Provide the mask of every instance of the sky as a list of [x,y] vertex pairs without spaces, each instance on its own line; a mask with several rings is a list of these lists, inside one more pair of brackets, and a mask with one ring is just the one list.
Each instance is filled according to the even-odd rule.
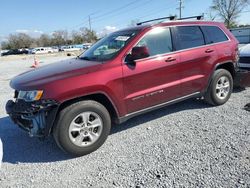
[[[178,14],[177,8],[179,4],[179,0],[125,0],[123,1],[115,0],[39,0],[41,1],[34,0],[6,0],[0,2],[0,17],[1,21],[0,32],[0,42],[6,39],[10,33],[26,33],[34,37],[38,37],[43,33],[50,34],[56,30],[67,30],[70,32],[73,30],[77,30],[82,27],[89,27],[89,18],[90,16],[91,28],[96,31],[98,35],[119,29],[124,28],[130,25],[132,21],[140,21],[172,15]],[[187,16],[198,15],[202,13],[207,13],[212,3],[212,0],[183,0],[183,6],[182,15]],[[241,15],[238,21],[243,24],[250,24],[250,12],[246,12]]]

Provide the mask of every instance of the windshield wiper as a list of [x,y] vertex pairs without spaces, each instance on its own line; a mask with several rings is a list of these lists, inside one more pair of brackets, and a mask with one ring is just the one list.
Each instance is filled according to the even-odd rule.
[[82,60],[86,60],[90,61],[92,59],[86,56],[82,57],[77,57]]

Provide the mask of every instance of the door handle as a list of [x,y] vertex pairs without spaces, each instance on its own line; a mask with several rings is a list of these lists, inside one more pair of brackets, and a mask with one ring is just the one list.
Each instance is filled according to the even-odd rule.
[[165,62],[171,62],[176,61],[176,59],[172,57],[170,57],[166,59]]
[[210,49],[207,49],[206,51],[205,49],[205,53],[211,53],[215,50]]

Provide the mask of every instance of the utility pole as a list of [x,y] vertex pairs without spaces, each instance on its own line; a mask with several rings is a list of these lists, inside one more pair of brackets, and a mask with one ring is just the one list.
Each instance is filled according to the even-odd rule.
[[90,31],[92,31],[91,24],[91,19],[89,14],[89,20],[88,18],[89,23],[89,27]]
[[182,9],[185,7],[181,5],[183,5],[183,0],[179,0],[179,8],[176,9],[179,9],[179,17],[181,20],[182,16]]

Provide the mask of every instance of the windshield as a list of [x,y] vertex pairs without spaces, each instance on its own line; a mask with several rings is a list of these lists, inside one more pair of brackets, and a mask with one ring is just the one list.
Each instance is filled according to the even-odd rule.
[[91,48],[87,50],[82,54],[78,57],[81,59],[92,61],[102,61],[109,60],[115,57],[128,42],[136,35],[137,31],[133,30],[134,31],[128,31],[116,32],[111,34],[106,37],[105,37],[92,46]]

